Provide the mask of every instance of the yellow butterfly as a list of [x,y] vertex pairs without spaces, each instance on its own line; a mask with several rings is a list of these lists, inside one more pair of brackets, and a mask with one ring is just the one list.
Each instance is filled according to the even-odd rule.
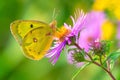
[[56,22],[54,21],[49,25],[43,22],[31,20],[18,20],[14,21],[12,24],[11,22],[10,28],[12,33],[14,37],[18,42],[22,48],[24,52],[25,55],[29,58],[35,60],[39,60],[44,57],[44,56],[50,48],[51,44],[52,44],[53,38],[55,34],[56,28],[55,29]]

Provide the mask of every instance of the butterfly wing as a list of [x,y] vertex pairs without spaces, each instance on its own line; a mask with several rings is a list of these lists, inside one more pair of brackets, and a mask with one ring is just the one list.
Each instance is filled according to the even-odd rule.
[[51,45],[53,40],[53,36],[55,32],[48,24],[42,22],[29,20],[20,20],[13,22],[11,25],[11,31],[14,36],[18,42],[21,46],[26,56],[32,59],[37,60],[41,59],[47,52],[49,49]]

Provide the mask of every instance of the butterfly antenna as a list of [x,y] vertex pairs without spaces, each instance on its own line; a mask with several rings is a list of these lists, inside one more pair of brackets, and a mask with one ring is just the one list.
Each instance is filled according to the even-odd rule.
[[51,28],[53,28],[55,32],[57,30],[57,26],[56,28],[57,24],[56,18],[59,12],[59,11],[54,8],[52,18],[52,22],[50,24]]
[[56,20],[56,18],[59,12],[59,11],[55,9],[57,8],[54,8],[53,13],[52,19],[55,20]]

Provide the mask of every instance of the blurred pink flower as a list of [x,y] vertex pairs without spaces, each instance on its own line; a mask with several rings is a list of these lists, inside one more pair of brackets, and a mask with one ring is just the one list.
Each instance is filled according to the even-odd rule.
[[89,51],[91,43],[93,43],[95,40],[100,39],[101,33],[101,26],[105,20],[105,14],[102,12],[97,12],[93,11],[89,13],[88,14],[86,20],[86,24],[84,26],[85,28],[80,32],[79,45],[79,46],[85,50],[87,53]]

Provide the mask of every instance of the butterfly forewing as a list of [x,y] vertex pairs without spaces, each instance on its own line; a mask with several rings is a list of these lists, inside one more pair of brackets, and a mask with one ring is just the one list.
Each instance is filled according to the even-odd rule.
[[15,38],[16,38],[20,45],[22,44],[22,41],[26,34],[32,30],[34,29],[42,26],[43,27],[45,27],[47,24],[44,23],[39,21],[29,20],[17,20],[12,23],[11,24],[11,31]]

